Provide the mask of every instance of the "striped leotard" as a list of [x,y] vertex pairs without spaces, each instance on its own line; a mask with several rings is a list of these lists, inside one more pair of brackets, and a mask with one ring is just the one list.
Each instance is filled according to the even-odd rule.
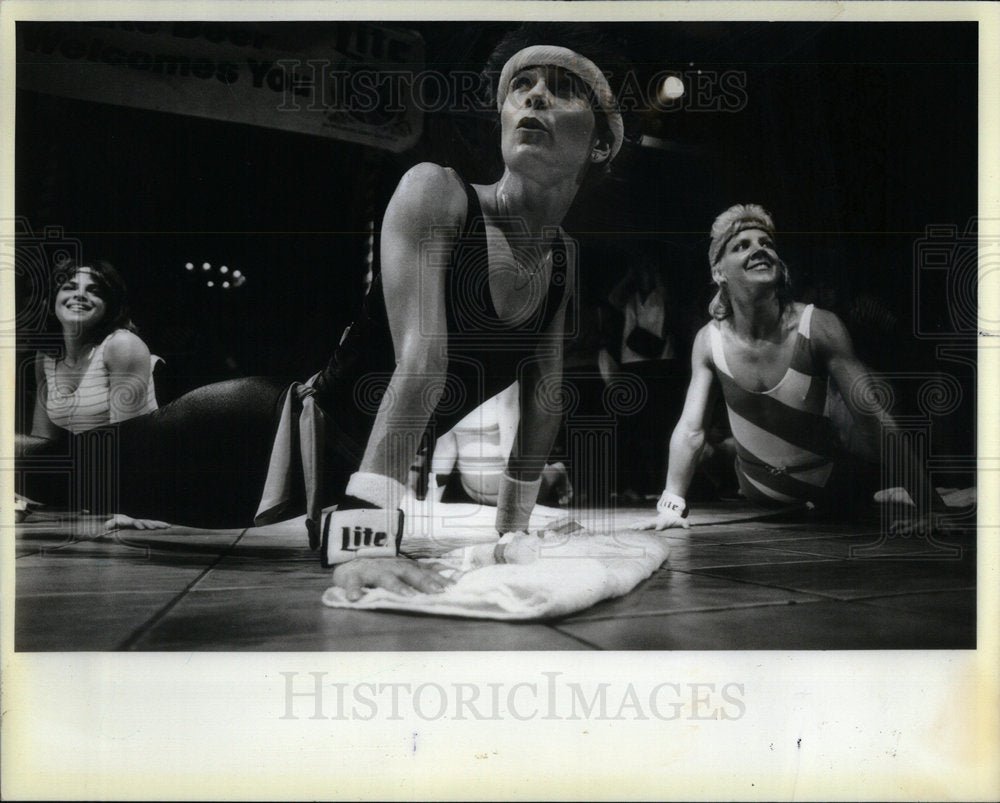
[[755,503],[776,504],[820,500],[833,468],[835,436],[830,419],[824,416],[827,394],[827,375],[816,366],[811,352],[810,327],[813,305],[807,305],[801,314],[791,363],[781,381],[767,392],[748,391],[736,382],[727,364],[719,322],[712,322],[709,328],[713,361],[716,375],[721,383],[737,451],[736,469],[741,490],[747,499]]
[[[80,433],[122,420],[123,416],[115,409],[118,404],[129,400],[113,398],[109,371],[104,359],[104,351],[109,340],[121,329],[107,336],[95,349],[90,363],[75,388],[71,388],[57,375],[55,358],[46,355],[43,360],[45,379],[45,386],[43,399],[45,410],[52,423],[73,433]],[[150,371],[144,387],[145,401],[141,408],[131,415],[140,415],[157,409],[152,369],[160,358],[152,356],[150,362]],[[129,393],[135,392],[130,386],[126,386],[124,392]]]

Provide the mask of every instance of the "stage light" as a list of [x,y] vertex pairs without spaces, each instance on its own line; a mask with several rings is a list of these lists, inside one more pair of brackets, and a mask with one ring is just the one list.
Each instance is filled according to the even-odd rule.
[[207,282],[207,287],[211,288],[214,287],[214,281],[210,280],[208,281]]
[[230,283],[227,281],[223,281],[222,283],[222,287],[223,289],[227,289],[230,287]]
[[685,91],[684,83],[678,76],[670,75],[662,81],[658,90],[658,98],[661,102],[668,103],[676,101],[684,95]]
[[233,271],[233,277],[238,279],[242,276],[241,272],[238,269]]
[[211,269],[211,264],[208,262],[204,262],[202,265],[202,270],[207,271]]
[[227,274],[229,270],[227,266],[223,265],[219,268],[219,272],[222,274]]
[[189,271],[195,270],[194,269],[194,264],[190,262],[186,262],[188,263],[185,263],[185,269]]

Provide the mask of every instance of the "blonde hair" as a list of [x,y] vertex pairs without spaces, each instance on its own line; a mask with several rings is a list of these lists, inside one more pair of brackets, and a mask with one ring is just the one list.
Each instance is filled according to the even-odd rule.
[[[773,238],[775,233],[775,227],[771,214],[759,204],[735,204],[717,216],[711,227],[708,256],[710,268],[714,268],[720,259],[727,243],[740,232],[749,229],[759,229],[766,232]],[[716,282],[719,288],[708,307],[709,314],[718,321],[732,315],[732,306],[725,282]],[[778,262],[783,280],[777,292],[778,300],[782,307],[791,299],[791,277],[787,267],[779,257]]]

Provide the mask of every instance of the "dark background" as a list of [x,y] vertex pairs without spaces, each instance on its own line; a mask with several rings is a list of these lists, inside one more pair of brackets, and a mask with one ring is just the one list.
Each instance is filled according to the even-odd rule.
[[[736,111],[685,108],[640,114],[609,180],[573,209],[564,227],[580,240],[582,295],[587,305],[600,303],[634,259],[649,256],[669,273],[676,297],[701,320],[709,297],[708,230],[715,215],[735,202],[758,202],[773,212],[779,228],[778,247],[796,279],[798,296],[839,312],[852,330],[859,353],[877,370],[953,373],[963,385],[963,400],[956,414],[935,421],[935,452],[974,455],[974,368],[957,362],[939,363],[935,338],[916,337],[915,330],[944,337],[957,329],[947,271],[925,271],[915,247],[928,225],[953,225],[960,237],[977,210],[977,27],[975,23],[644,23],[601,26],[624,43],[631,66],[642,79],[662,70],[745,73],[747,104]],[[421,142],[402,155],[330,139],[250,126],[65,99],[19,89],[16,113],[16,210],[36,233],[54,224],[81,241],[85,256],[107,258],[119,268],[128,284],[135,318],[150,349],[168,360],[157,381],[161,404],[197,385],[234,375],[267,374],[302,380],[325,362],[363,294],[368,221],[378,221],[401,173],[421,160],[452,164],[471,182],[491,182],[500,176],[495,122],[489,113],[427,113]],[[510,23],[413,23],[393,23],[422,33],[428,69],[479,69]],[[241,269],[248,279],[238,291],[211,290],[182,267],[207,261]],[[664,141],[666,148],[640,147],[641,133]]]

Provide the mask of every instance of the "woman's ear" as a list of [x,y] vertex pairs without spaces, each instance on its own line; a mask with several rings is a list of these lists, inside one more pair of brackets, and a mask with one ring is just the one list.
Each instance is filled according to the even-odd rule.
[[598,164],[604,162],[609,158],[611,151],[611,144],[596,140],[593,146],[590,159],[592,163]]

